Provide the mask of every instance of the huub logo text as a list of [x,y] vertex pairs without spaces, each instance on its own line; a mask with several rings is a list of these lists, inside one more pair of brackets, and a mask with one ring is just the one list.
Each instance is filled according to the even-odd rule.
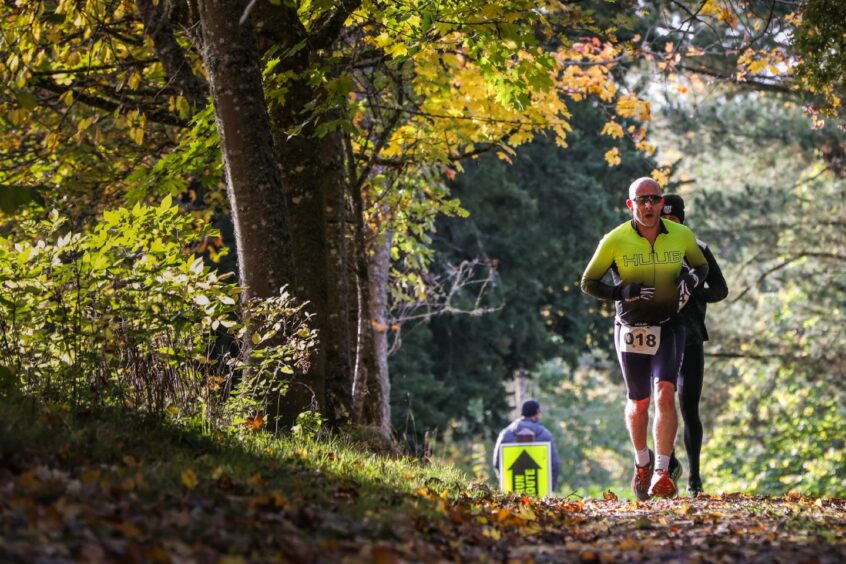
[[682,251],[665,251],[661,254],[655,253],[647,254],[638,254],[623,256],[624,266],[641,266],[655,264],[659,264],[678,263],[682,262]]

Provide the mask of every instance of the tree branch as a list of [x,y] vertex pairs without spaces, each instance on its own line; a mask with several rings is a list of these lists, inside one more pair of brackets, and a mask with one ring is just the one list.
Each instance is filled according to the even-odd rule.
[[131,107],[144,114],[147,119],[152,122],[181,127],[187,127],[188,122],[168,112],[146,108],[139,104],[133,105],[128,105],[104,98],[89,95],[70,86],[62,86],[45,78],[41,78],[33,81],[33,86],[60,95],[68,91],[72,91],[74,96],[74,100],[89,106],[111,112],[123,107]]
[[707,76],[730,82],[739,87],[757,90],[766,91],[789,94],[794,94],[795,92],[790,86],[784,83],[772,83],[749,80],[740,81],[735,77],[710,69],[703,67],[697,67],[680,63],[676,68],[680,70]]
[[30,74],[33,76],[48,76],[63,75],[86,74],[94,71],[119,69],[127,67],[144,66],[153,63],[158,62],[158,59],[141,59],[139,60],[126,62],[124,61],[118,64],[96,65],[85,67],[80,67],[69,69],[54,69],[46,71],[35,71]]
[[206,106],[208,86],[201,79],[194,74],[190,64],[185,55],[184,51],[176,39],[170,17],[170,3],[162,0],[155,4],[150,0],[135,0],[142,19],[145,33],[152,39],[156,53],[164,68],[170,80],[175,86],[177,91],[198,109]]
[[309,45],[314,49],[327,49],[338,37],[345,21],[361,4],[363,0],[339,0],[335,5],[334,9],[323,22],[318,22],[314,27],[314,31],[309,36]]
[[773,273],[784,268],[797,261],[805,257],[821,258],[842,261],[846,262],[846,254],[814,252],[802,252],[785,260],[769,269],[760,275],[757,279],[754,284],[746,287],[738,296],[733,299],[730,303],[736,302],[748,293],[753,288],[761,285],[766,278]]

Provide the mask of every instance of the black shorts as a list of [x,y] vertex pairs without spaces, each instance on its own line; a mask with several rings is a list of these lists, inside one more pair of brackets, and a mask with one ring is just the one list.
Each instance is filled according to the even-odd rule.
[[627,398],[634,400],[640,400],[651,397],[652,381],[666,381],[676,385],[684,354],[685,342],[685,328],[675,319],[661,325],[660,343],[654,355],[631,352],[621,352],[620,340],[621,336],[621,326],[620,322],[615,322],[615,346],[622,371],[627,390]]

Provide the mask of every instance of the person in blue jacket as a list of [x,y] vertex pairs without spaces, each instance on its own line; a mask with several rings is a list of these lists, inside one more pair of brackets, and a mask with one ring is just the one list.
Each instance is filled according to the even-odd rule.
[[514,421],[501,431],[497,439],[493,456],[493,464],[495,472],[499,479],[499,452],[501,444],[507,444],[525,442],[547,442],[551,443],[552,486],[551,491],[556,491],[560,466],[560,462],[552,434],[546,427],[539,423],[541,410],[538,402],[534,400],[526,400],[521,407],[521,418]]

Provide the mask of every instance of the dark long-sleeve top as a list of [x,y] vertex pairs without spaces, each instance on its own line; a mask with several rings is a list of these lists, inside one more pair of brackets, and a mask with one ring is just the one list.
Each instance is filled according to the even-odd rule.
[[713,254],[705,243],[697,239],[697,243],[706,259],[708,264],[708,273],[703,284],[699,285],[694,291],[688,304],[681,310],[680,315],[686,330],[687,344],[698,344],[709,339],[705,321],[706,312],[708,303],[714,303],[724,300],[728,294],[727,283]]

